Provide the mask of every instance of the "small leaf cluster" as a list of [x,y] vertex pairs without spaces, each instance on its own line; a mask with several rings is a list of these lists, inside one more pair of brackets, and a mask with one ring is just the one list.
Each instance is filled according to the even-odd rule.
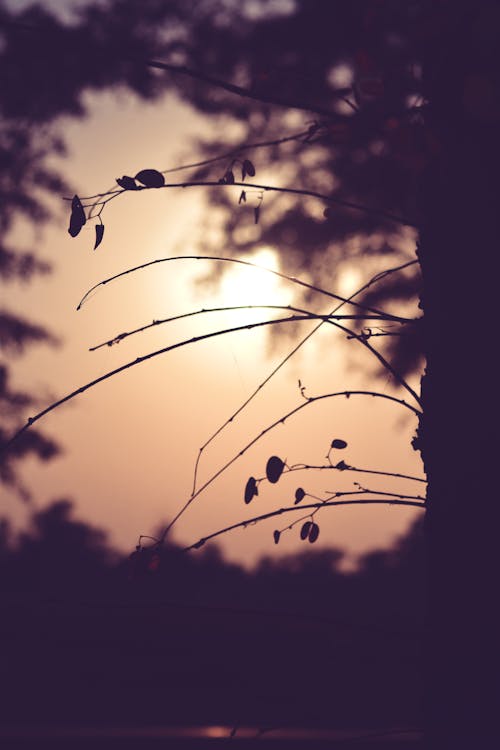
[[235,182],[234,165],[239,162],[241,165],[241,181],[243,182],[247,175],[251,177],[255,176],[256,172],[254,164],[248,159],[244,159],[243,161],[235,159],[226,170],[222,178],[219,179],[219,184],[234,184]]
[[[165,179],[163,174],[155,169],[142,169],[133,177],[126,175],[116,179],[116,183],[124,190],[129,191],[137,190],[145,188],[159,188],[165,186]],[[91,206],[89,214],[87,218],[84,207],[79,196],[75,194],[71,202],[71,211],[68,230],[71,237],[76,237],[91,216],[92,212]],[[100,245],[103,239],[105,227],[100,217],[103,206],[97,215],[99,223],[95,225],[95,236],[94,251]]]
[[[271,455],[267,461],[265,472],[265,477],[272,485],[278,482],[287,466],[286,462],[277,455]],[[307,540],[311,543],[315,543],[319,537],[320,530],[319,526],[313,519],[315,512],[302,524],[300,532],[300,539],[304,541]],[[258,479],[254,476],[250,476],[246,483],[244,491],[244,500],[245,504],[249,504],[258,493],[258,484],[263,479]],[[340,438],[332,439],[327,457],[332,467],[332,465],[329,457],[332,450],[344,450],[349,445],[346,441]],[[295,490],[294,499],[294,505],[299,504],[308,495],[303,487],[299,487]],[[273,532],[273,539],[275,544],[279,543],[282,533],[285,529],[280,530],[276,529]],[[347,464],[341,460],[334,468],[341,470],[348,468]],[[288,530],[304,519],[300,519],[290,525],[286,530]],[[288,467],[290,471],[294,469]]]
[[126,175],[116,179],[117,184],[125,190],[136,190],[140,189],[140,186],[148,188],[159,188],[165,186],[165,179],[162,173],[155,169],[142,169],[133,177]]
[[[86,223],[87,219],[83,205],[78,195],[75,194],[71,202],[71,211],[68,231],[71,237],[76,237]],[[104,226],[99,216],[100,223],[95,225],[95,237],[94,250],[101,244],[104,234]]]

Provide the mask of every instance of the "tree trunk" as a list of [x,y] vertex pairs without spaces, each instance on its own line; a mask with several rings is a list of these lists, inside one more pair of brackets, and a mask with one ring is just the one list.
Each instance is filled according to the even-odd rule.
[[500,495],[497,485],[497,443],[499,405],[496,357],[497,339],[497,269],[500,249],[500,98],[496,70],[500,69],[498,26],[494,46],[485,36],[484,9],[491,4],[484,3],[473,13],[467,13],[426,63],[430,98],[430,124],[440,143],[439,153],[422,181],[421,209],[423,219],[418,251],[423,275],[422,305],[425,318],[426,371],[422,381],[423,415],[419,429],[420,445],[429,482],[426,527],[429,597],[427,659],[426,729],[429,748],[483,748],[500,739],[499,576]]

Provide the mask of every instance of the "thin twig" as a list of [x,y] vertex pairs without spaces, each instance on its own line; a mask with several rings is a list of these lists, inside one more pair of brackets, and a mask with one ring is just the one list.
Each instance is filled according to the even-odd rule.
[[361,310],[365,310],[377,315],[383,316],[383,320],[408,323],[408,319],[385,312],[374,307],[371,307],[352,301],[353,296],[346,298],[317,286],[256,263],[238,258],[232,258],[221,256],[183,255],[156,259],[133,267],[98,282],[85,292],[76,309],[79,311],[93,291],[122,277],[161,263],[186,260],[207,260],[219,262],[238,264],[264,271],[285,280],[337,300],[344,304],[348,303]]
[[355,339],[361,344],[366,347],[393,376],[397,381],[415,400],[417,404],[421,405],[421,400],[415,391],[404,378],[383,356],[375,347],[371,345],[367,339],[362,334],[357,334],[350,329],[334,320],[331,320],[331,324],[343,331],[349,334],[349,338]]
[[47,414],[98,384],[133,367],[160,355],[197,342],[235,332],[284,323],[288,323],[311,319],[310,315],[293,315],[288,317],[251,323],[211,332],[187,339],[151,352],[110,371],[89,382],[49,405],[34,416],[28,418],[25,424],[0,447],[0,451],[6,451],[12,443],[32,425]]
[[[146,190],[158,190],[176,188],[207,187],[226,188],[240,187],[264,192],[272,192],[314,197],[328,204],[337,205],[388,220],[407,226],[417,228],[416,224],[409,219],[378,208],[370,207],[351,201],[305,189],[265,185],[236,181],[230,184],[217,181],[198,181],[194,180],[181,183],[166,183],[162,186],[151,188],[139,185],[135,190],[114,190],[109,192],[110,200],[124,193],[139,192]],[[81,197],[82,202],[90,200],[90,197]],[[64,200],[73,200],[68,195]],[[101,198],[109,194],[103,193]]]
[[287,513],[322,507],[334,507],[350,505],[365,505],[369,504],[380,505],[417,507],[425,510],[425,503],[412,500],[390,500],[379,498],[372,499],[340,500],[330,501],[323,503],[314,503],[303,506],[291,506],[282,508],[241,521],[235,523],[201,538],[196,542],[184,548],[186,550],[197,549],[210,540],[235,529],[244,527],[255,524],[261,521]]
[[[250,395],[230,417],[215,430],[201,447],[195,462],[192,493],[193,495],[196,490],[197,476],[202,453],[208,446],[252,401],[264,387],[305,343],[321,328],[325,321],[323,320],[304,337],[299,342],[273,369]],[[350,295],[347,299],[343,300],[335,307],[330,311],[330,317],[339,311],[344,304],[357,304],[353,302],[354,298],[387,276],[405,269],[410,266],[418,263],[418,260],[413,260],[383,271],[377,274]]]
[[409,410],[417,416],[421,416],[421,411],[412,405],[402,399],[387,394],[374,391],[364,390],[344,390],[320,395],[313,397],[306,397],[306,401],[291,410],[281,417],[274,421],[265,428],[204,482],[188,499],[170,522],[161,535],[160,540],[163,541],[169,531],[197,497],[232,465],[263,437],[280,424],[284,424],[286,420],[292,417],[306,407],[328,398],[342,397],[349,398],[352,396],[367,396],[384,399],[400,405]]
[[[152,68],[164,70],[174,74],[187,76],[211,85],[243,98],[247,98],[252,100],[277,106],[311,112],[333,119],[345,121],[347,118],[327,108],[312,104],[305,104],[301,102],[280,97],[275,94],[269,95],[257,89],[245,88],[225,81],[202,71],[195,70],[182,65],[177,65],[155,60],[145,60],[145,65]],[[345,102],[356,111],[355,105],[346,98],[344,89],[336,93],[334,89],[329,95]]]
[[[206,308],[177,315],[162,319],[156,319],[149,323],[127,332],[123,332],[99,344],[90,347],[88,351],[95,351],[105,346],[109,347],[122,341],[126,338],[158,326],[164,324],[204,314],[218,312],[231,312],[243,310],[252,310],[267,309],[285,310],[307,315],[314,319],[317,317],[325,318],[325,316],[317,314],[310,310],[289,305],[250,305],[226,306],[211,308]],[[368,315],[331,315],[327,317],[342,320],[385,320],[384,316],[367,314]],[[407,323],[413,322],[410,318]],[[328,322],[325,319],[321,322]],[[400,321],[402,325],[405,322]]]
[[410,480],[424,483],[428,482],[425,478],[417,477],[413,475],[409,475],[400,473],[377,470],[364,469],[345,464],[343,461],[336,465],[334,464],[319,465],[307,464],[302,463],[290,465],[285,468],[283,474],[285,474],[293,471],[310,470],[332,470],[362,473],[373,475],[378,475]]

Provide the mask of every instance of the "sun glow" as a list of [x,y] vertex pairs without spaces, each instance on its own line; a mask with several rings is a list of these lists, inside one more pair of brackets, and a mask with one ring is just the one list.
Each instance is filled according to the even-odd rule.
[[225,273],[220,283],[217,296],[222,304],[229,306],[243,305],[290,304],[293,297],[293,291],[290,284],[264,269],[280,272],[280,267],[278,255],[272,247],[263,247],[243,259],[262,267],[262,268],[234,264],[229,271]]

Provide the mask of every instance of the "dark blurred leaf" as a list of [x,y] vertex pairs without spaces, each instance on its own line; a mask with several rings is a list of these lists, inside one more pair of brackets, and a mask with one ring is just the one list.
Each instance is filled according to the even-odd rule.
[[341,439],[334,439],[331,444],[331,448],[336,449],[345,449],[347,446],[347,442]]
[[95,231],[96,237],[95,239],[94,250],[101,244],[103,237],[105,228],[103,224],[97,224],[95,227]]
[[245,487],[244,496],[244,501],[246,504],[250,503],[254,496],[258,495],[258,490],[256,484],[256,480],[253,476],[248,479]]
[[252,177],[255,176],[256,172],[255,168],[253,164],[250,160],[246,159],[243,162],[243,166],[242,168],[244,173],[247,174]]
[[308,541],[311,543],[315,543],[319,536],[319,527],[316,523],[312,523],[308,534]]
[[295,492],[295,503],[293,504],[297,504],[301,502],[305,496],[305,492],[303,488],[299,487]]
[[260,206],[256,206],[254,209],[254,223],[257,224],[258,224],[260,215]]
[[165,182],[164,176],[158,170],[152,169],[145,169],[140,171],[135,175],[135,179],[137,180],[146,187],[151,188],[156,188],[164,186]]
[[271,456],[267,462],[266,467],[266,477],[270,483],[277,483],[283,471],[285,464],[280,458],[276,456]]
[[227,170],[224,176],[225,185],[226,184],[234,184],[235,181],[234,174],[231,169]]
[[274,543],[277,544],[278,544],[280,539],[280,532],[279,530],[275,530],[273,531],[273,535]]
[[242,191],[239,198],[238,203],[238,204],[245,203],[246,201],[246,195],[245,191]]
[[72,207],[68,232],[72,237],[76,237],[86,222],[85,212],[78,196],[74,195],[72,202]]
[[192,545],[193,550],[194,549],[198,549],[202,547],[205,543],[206,540],[202,538],[197,542]]
[[133,177],[125,175],[120,178],[117,178],[116,181],[119,186],[126,190],[137,190],[138,187]]
[[300,535],[300,539],[304,540],[308,537],[310,529],[311,529],[312,523],[311,521],[306,521],[301,528]]

